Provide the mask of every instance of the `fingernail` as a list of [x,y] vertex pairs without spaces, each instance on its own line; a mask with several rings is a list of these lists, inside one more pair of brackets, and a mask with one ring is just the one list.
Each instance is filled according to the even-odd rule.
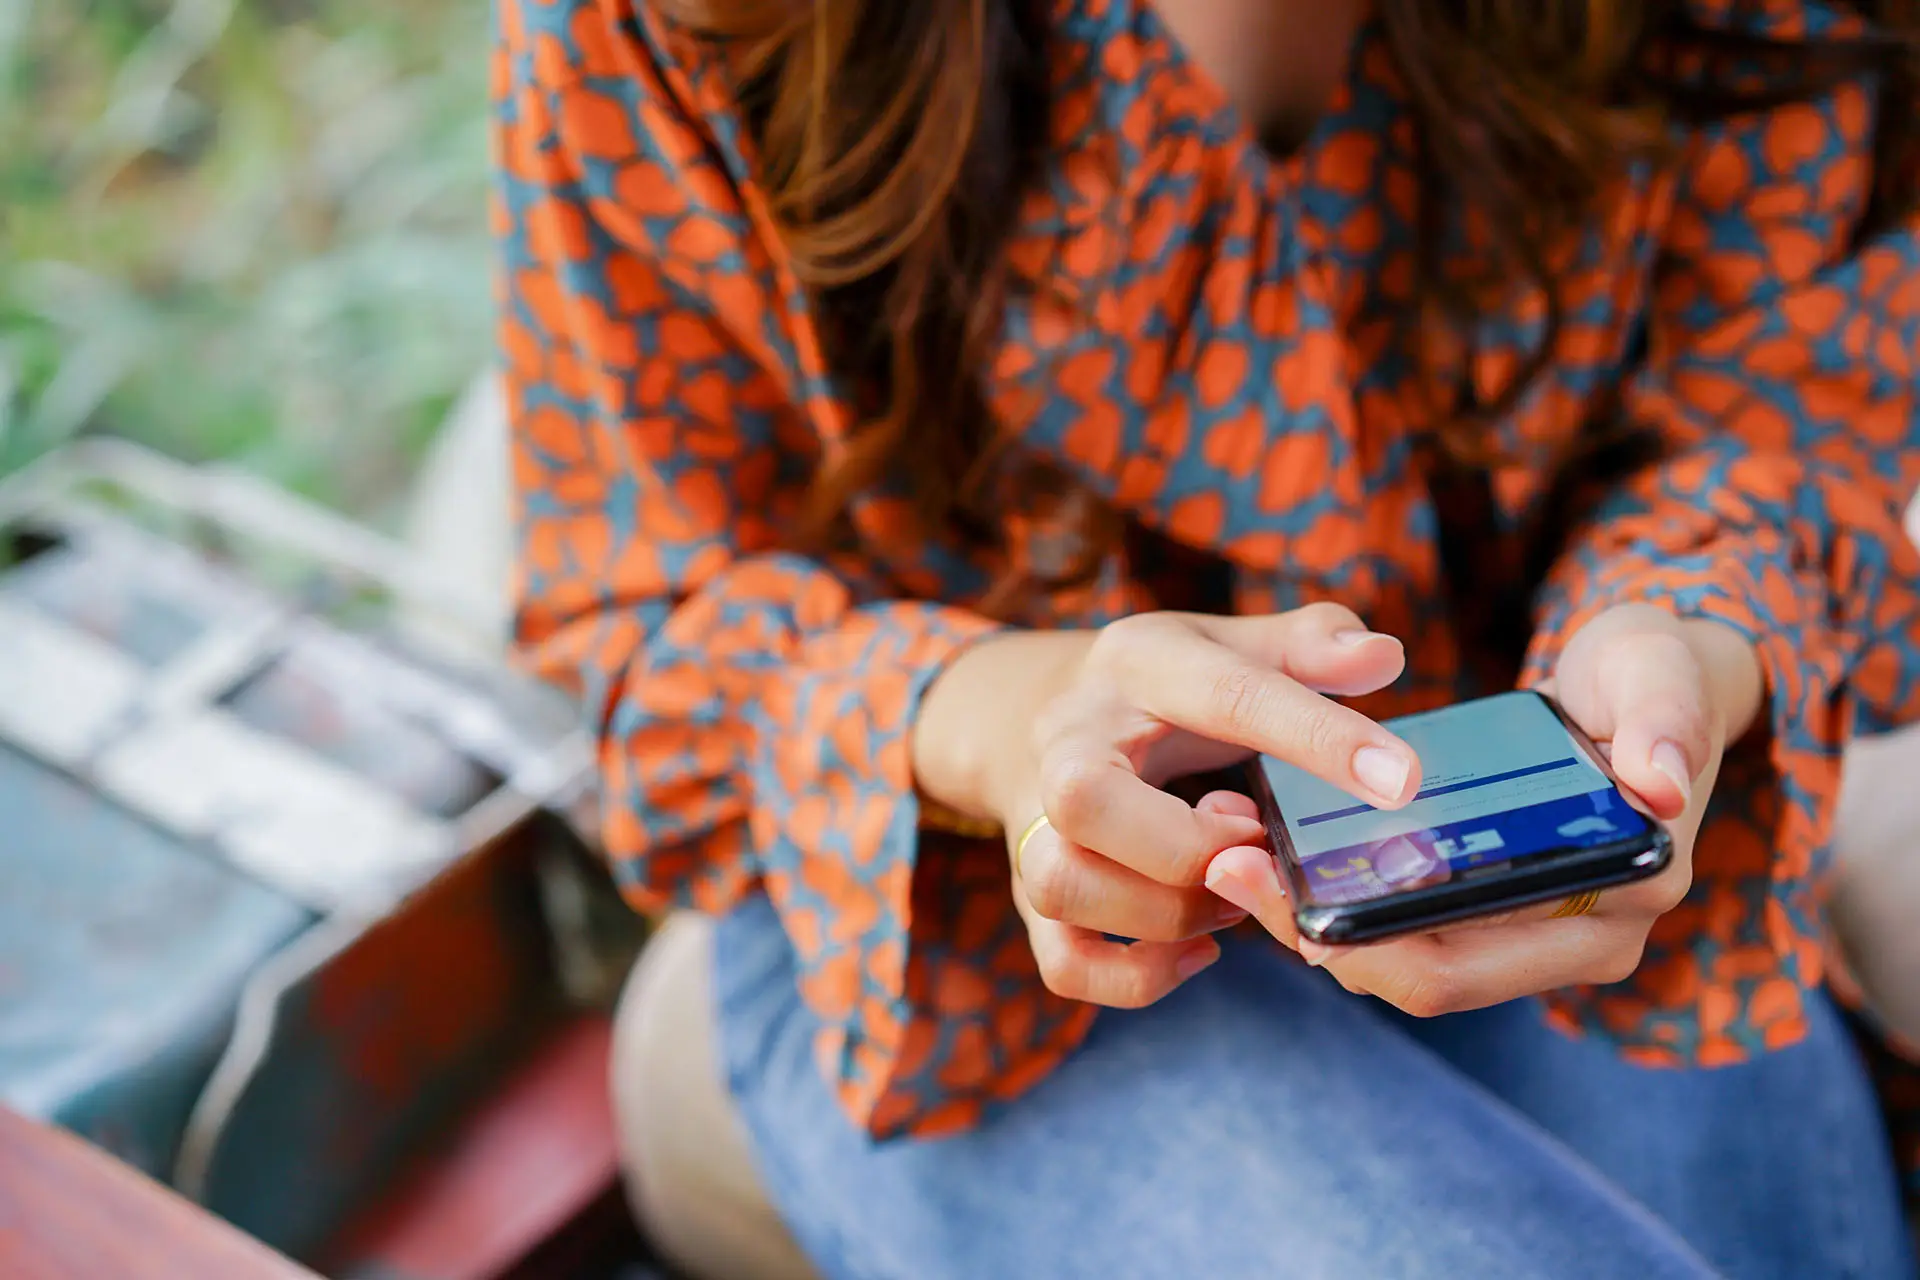
[[1191,978],[1214,963],[1219,958],[1220,952],[1218,945],[1209,941],[1204,941],[1182,954],[1175,963],[1176,974],[1183,981]]
[[1336,631],[1333,637],[1337,643],[1349,646],[1358,646],[1375,639],[1386,638],[1385,634],[1365,629],[1349,628]]
[[1398,801],[1405,787],[1410,773],[1410,763],[1399,753],[1381,747],[1369,746],[1358,750],[1352,760],[1352,770],[1356,778],[1369,790],[1389,801]]
[[1691,801],[1692,781],[1684,753],[1675,742],[1663,739],[1656,743],[1650,754],[1650,766],[1674,783],[1684,801]]
[[1235,909],[1252,915],[1258,904],[1256,892],[1253,887],[1237,876],[1220,870],[1210,869],[1205,880],[1206,887]]
[[1333,950],[1323,944],[1301,937],[1298,941],[1298,953],[1310,966],[1318,968],[1334,955]]

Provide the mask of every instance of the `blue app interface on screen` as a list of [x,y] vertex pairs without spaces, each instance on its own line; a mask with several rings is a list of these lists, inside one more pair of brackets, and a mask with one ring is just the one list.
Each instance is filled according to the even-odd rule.
[[1398,811],[1381,811],[1290,765],[1266,757],[1261,760],[1302,868],[1307,898],[1319,904],[1351,903],[1442,883],[1469,869],[1507,863],[1551,851],[1609,844],[1650,833],[1650,821],[1629,804],[1547,705],[1531,693],[1517,692],[1386,722],[1419,756],[1424,776],[1415,800]]

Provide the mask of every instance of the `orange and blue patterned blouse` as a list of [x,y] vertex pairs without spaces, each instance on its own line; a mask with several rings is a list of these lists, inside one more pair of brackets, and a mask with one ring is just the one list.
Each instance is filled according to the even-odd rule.
[[[1079,1043],[1097,1012],[1044,990],[1011,903],[1005,846],[927,830],[911,778],[907,731],[920,694],[952,654],[993,627],[975,609],[1004,564],[906,536],[901,503],[879,492],[853,511],[858,550],[808,559],[785,537],[811,475],[844,447],[853,410],[754,182],[751,148],[717,57],[636,0],[503,0],[496,80],[502,350],[512,420],[519,528],[518,641],[529,662],[582,697],[600,745],[606,850],[634,903],[722,909],[751,892],[768,894],[798,952],[803,996],[822,1022],[817,1059],[852,1115],[878,1135],[951,1131],[1030,1087]],[[1695,856],[1696,882],[1628,983],[1544,996],[1559,1021],[1647,1064],[1730,1063],[1802,1036],[1805,1000],[1827,977],[1820,894],[1841,750],[1848,737],[1920,716],[1920,564],[1898,517],[1919,479],[1920,245],[1913,222],[1856,244],[1871,181],[1872,84],[1687,131],[1676,163],[1634,170],[1597,213],[1563,277],[1567,319],[1550,366],[1501,424],[1489,536],[1525,529],[1563,444],[1601,413],[1656,427],[1665,454],[1615,487],[1575,533],[1538,593],[1525,678],[1537,678],[1585,618],[1627,600],[1727,622],[1757,645],[1769,689],[1768,725],[1727,761]],[[1363,36],[1346,84],[1303,151],[1275,160],[1161,26],[1148,0],[1054,0],[1052,136],[1046,180],[1027,196],[1011,261],[1047,289],[1017,291],[987,383],[990,403],[1027,455],[1058,464],[1147,536],[1122,541],[1092,583],[1030,604],[1026,626],[1089,626],[1169,601],[1170,565],[1207,563],[1244,613],[1336,598],[1409,643],[1409,673],[1363,709],[1390,715],[1480,692],[1463,638],[1479,623],[1446,589],[1435,490],[1416,437],[1430,410],[1395,322],[1412,289],[1416,183],[1410,110],[1383,42]],[[1542,299],[1524,292],[1460,337],[1462,384],[1498,388],[1541,334]],[[1705,19],[1789,39],[1847,20],[1795,0],[1690,0]],[[1008,512],[1009,556],[1045,557],[1046,523]],[[1920,1118],[1920,1094],[1893,1072],[1887,1097]]]

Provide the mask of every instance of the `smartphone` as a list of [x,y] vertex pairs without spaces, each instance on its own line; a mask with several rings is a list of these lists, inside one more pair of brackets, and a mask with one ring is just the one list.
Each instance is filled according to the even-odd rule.
[[1379,810],[1304,771],[1267,756],[1250,765],[1252,786],[1294,898],[1297,925],[1302,936],[1329,944],[1359,943],[1656,876],[1672,859],[1672,840],[1663,827],[1628,800],[1602,756],[1550,698],[1521,690],[1384,722],[1416,751],[1423,767],[1421,790],[1399,810]]

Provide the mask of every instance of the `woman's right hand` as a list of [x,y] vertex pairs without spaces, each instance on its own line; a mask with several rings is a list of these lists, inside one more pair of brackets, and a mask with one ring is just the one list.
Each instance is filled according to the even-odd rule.
[[1020,633],[984,641],[958,658],[928,692],[914,731],[914,763],[922,790],[954,809],[998,818],[1008,834],[1015,900],[1045,984],[1061,996],[1122,1008],[1149,1005],[1219,957],[1210,933],[1244,916],[1203,887],[1209,861],[1222,850],[1264,840],[1259,822],[1206,802],[1196,809],[1159,787],[1172,778],[1218,770],[1261,752],[1285,760],[1380,808],[1400,807],[1418,790],[1420,765],[1410,747],[1375,722],[1325,696],[1369,693],[1396,680],[1405,663],[1399,641],[1371,631],[1347,608],[1322,603],[1277,616],[1229,617],[1164,612],[1135,615],[1092,633]]

